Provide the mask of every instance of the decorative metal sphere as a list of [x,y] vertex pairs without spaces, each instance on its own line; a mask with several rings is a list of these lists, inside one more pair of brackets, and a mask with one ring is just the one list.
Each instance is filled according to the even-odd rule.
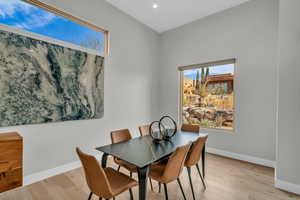
[[159,121],[154,121],[150,124],[149,128],[149,132],[151,136],[155,142],[158,142],[164,139],[164,133],[165,129],[162,124],[161,126]]
[[162,131],[164,138],[165,139],[169,139],[171,138],[176,134],[177,130],[177,125],[175,121],[172,117],[168,116],[164,116],[160,119],[159,124],[159,128],[161,133]]

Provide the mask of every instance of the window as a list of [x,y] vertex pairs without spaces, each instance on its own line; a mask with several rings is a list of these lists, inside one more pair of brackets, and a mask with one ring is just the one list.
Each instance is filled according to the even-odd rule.
[[197,124],[204,128],[228,130],[231,131],[234,129],[234,116],[235,112],[234,97],[234,73],[235,59],[221,61],[183,67],[179,67],[181,75],[181,99],[180,114],[182,124]]
[[38,39],[49,40],[53,43],[57,43],[64,46],[85,51],[93,52],[102,56],[106,50],[107,52],[107,31],[88,23],[68,14],[51,7],[36,0],[28,0],[24,1],[18,0],[6,0],[4,1],[0,1],[0,24],[5,25],[3,29],[13,28],[21,31],[19,33],[38,37]]

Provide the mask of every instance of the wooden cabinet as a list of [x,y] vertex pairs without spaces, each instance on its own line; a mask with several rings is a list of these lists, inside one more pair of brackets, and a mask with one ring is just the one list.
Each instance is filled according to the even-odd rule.
[[18,133],[14,132],[10,133],[6,133],[0,134],[0,192],[3,192],[17,187],[22,186],[23,178],[22,165],[23,143],[22,138]]

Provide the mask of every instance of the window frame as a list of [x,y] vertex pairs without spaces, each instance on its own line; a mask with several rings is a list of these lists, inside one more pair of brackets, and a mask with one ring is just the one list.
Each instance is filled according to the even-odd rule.
[[104,34],[104,53],[103,51],[104,57],[105,57],[109,55],[109,31],[91,23],[74,16],[64,11],[58,9],[54,7],[39,1],[40,0],[20,0],[24,2],[40,8],[52,13],[60,16],[65,18],[69,20],[77,23],[87,27],[96,31],[101,32]]
[[[182,113],[183,109],[182,110],[183,102],[183,72],[186,70],[196,69],[200,69],[206,67],[210,67],[229,64],[234,64],[234,75],[236,75],[236,71],[237,59],[235,58],[230,58],[232,59],[227,59],[223,60],[208,62],[199,64],[195,64],[184,66],[180,66],[178,67],[179,85],[179,99],[178,116],[178,120],[181,127],[183,123]],[[215,131],[223,133],[234,133],[236,130],[236,93],[235,89],[234,90],[233,99],[233,104],[235,109],[233,115],[233,125],[232,130],[228,130],[220,128],[211,128],[203,127],[205,128],[200,127],[200,130],[204,130],[209,132],[211,131]],[[234,76],[233,79],[233,89],[234,87],[235,88],[236,76]]]

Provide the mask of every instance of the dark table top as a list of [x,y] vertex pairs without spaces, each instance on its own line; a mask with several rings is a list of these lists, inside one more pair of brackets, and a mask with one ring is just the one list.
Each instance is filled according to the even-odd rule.
[[195,141],[199,137],[206,135],[200,133],[200,134],[189,132],[178,131],[176,135],[168,141],[162,141],[158,143],[152,141],[151,136],[147,136],[134,138],[128,141],[104,146],[96,148],[96,150],[100,151],[119,158],[140,168],[144,167],[161,159],[166,156],[170,155],[178,147],[186,144],[190,141]]

